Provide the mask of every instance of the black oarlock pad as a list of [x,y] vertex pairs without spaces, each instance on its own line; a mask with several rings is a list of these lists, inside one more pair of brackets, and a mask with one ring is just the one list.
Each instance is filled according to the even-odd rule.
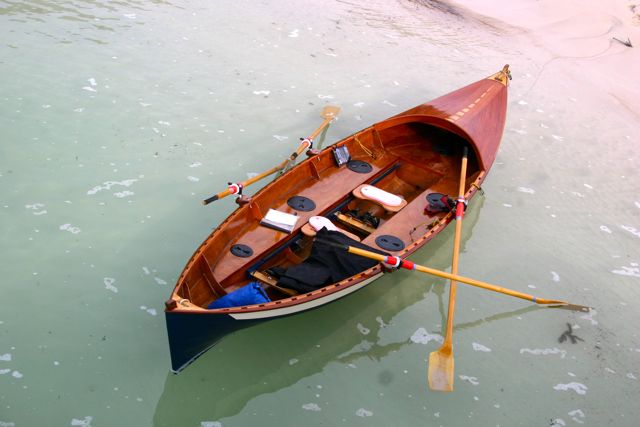
[[288,199],[287,204],[293,209],[298,211],[307,212],[314,210],[316,207],[315,203],[310,199],[306,197],[302,196],[294,196]]
[[358,173],[366,174],[371,172],[373,168],[372,167],[369,163],[359,160],[352,160],[347,163],[347,168],[352,171]]
[[238,257],[245,258],[249,257],[253,255],[253,252],[252,248],[246,245],[240,244],[235,244],[230,248],[230,252],[234,255]]
[[397,251],[404,250],[405,246],[404,242],[400,239],[394,236],[390,235],[382,235],[375,238],[376,245],[385,250],[392,251]]

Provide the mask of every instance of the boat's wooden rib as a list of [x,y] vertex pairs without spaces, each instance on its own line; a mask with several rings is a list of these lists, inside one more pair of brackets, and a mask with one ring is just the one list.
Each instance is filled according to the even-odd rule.
[[[382,267],[377,265],[343,280],[306,293],[291,296],[274,286],[265,286],[271,302],[245,306],[217,309],[206,309],[211,302],[255,280],[250,273],[276,267],[287,267],[301,263],[309,254],[314,238],[300,232],[311,216],[335,217],[366,244],[374,248],[390,237],[394,244],[382,249],[394,255],[405,257],[424,245],[443,229],[453,218],[452,212],[432,212],[426,209],[426,196],[432,193],[456,196],[462,146],[469,146],[468,181],[464,195],[469,200],[478,190],[495,158],[504,126],[506,110],[508,67],[494,75],[369,127],[313,155],[279,177],[243,203],[207,238],[188,262],[166,306],[166,316],[173,370],[178,371],[228,333],[258,321],[309,310],[356,291],[384,273]],[[376,202],[353,197],[352,191],[363,184],[369,184],[404,199],[400,209],[386,209]],[[298,220],[290,234],[259,224],[270,209],[297,215]],[[337,147],[347,147],[353,162],[347,167],[337,165],[333,150]],[[309,199],[313,202],[302,208],[288,201],[295,196]],[[241,256],[230,251],[237,244],[251,249]],[[365,213],[377,223],[368,224],[356,213]]]

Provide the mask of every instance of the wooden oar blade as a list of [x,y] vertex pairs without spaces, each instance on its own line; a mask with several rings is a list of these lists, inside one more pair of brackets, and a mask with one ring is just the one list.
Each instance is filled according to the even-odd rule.
[[449,392],[453,391],[454,387],[454,360],[453,353],[447,353],[439,350],[431,353],[429,357],[428,377],[428,381],[430,389],[438,391]]
[[553,308],[569,310],[571,311],[590,312],[591,308],[591,307],[576,304],[564,303],[551,303],[553,304],[549,304],[543,305],[548,308]]
[[325,106],[322,111],[321,117],[326,118],[324,119],[334,118],[338,115],[341,109],[340,107],[336,106]]

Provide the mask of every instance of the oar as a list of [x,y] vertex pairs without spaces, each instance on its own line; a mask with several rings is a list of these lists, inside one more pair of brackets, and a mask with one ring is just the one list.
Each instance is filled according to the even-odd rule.
[[[442,346],[436,351],[430,353],[428,369],[428,380],[429,386],[432,390],[443,391],[453,391],[454,377],[454,356],[452,346],[453,324],[455,307],[456,287],[456,282],[452,279],[450,289],[447,321],[445,337]],[[462,160],[458,197],[456,207],[454,243],[451,274],[457,275],[458,271],[459,254],[462,226],[465,204],[465,187],[468,149],[465,145]]]
[[323,108],[321,116],[325,119],[321,125],[308,137],[303,139],[296,151],[291,154],[288,158],[278,165],[260,174],[240,183],[229,183],[227,189],[202,201],[204,206],[212,202],[220,199],[232,194],[240,193],[244,187],[248,186],[270,175],[283,170],[304,151],[312,146],[313,140],[337,115],[340,111],[340,107],[334,106],[327,106]]
[[340,248],[350,253],[376,260],[394,268],[402,268],[410,270],[415,270],[443,278],[460,282],[473,286],[499,293],[530,301],[540,305],[557,308],[586,312],[590,311],[590,307],[568,303],[564,301],[544,299],[495,285],[470,278],[464,276],[456,275],[439,270],[420,265],[395,256],[386,256],[350,246],[319,240],[320,242]]

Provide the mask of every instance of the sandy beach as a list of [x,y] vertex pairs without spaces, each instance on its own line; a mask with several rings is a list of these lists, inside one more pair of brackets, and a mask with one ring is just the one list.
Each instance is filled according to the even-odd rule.
[[[640,4],[636,1],[619,0],[553,1],[523,1],[503,2],[495,0],[460,0],[453,3],[480,15],[513,27],[511,32],[521,38],[523,44],[529,43],[542,48],[548,52],[549,58],[537,78],[536,86],[544,86],[547,79],[563,79],[569,83],[581,86],[588,102],[609,104],[614,108],[619,107],[622,115],[624,111],[637,120],[640,116],[640,47]],[[634,47],[623,45],[628,39]]]

